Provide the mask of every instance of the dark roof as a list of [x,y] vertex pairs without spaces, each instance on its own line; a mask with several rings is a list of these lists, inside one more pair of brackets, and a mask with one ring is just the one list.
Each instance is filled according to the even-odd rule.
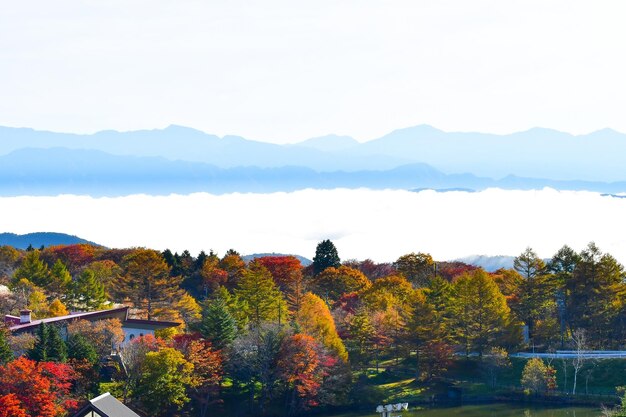
[[47,324],[66,321],[72,321],[78,319],[83,319],[90,320],[94,319],[119,316],[123,321],[125,321],[129,307],[125,306],[119,308],[90,312],[73,313],[65,316],[54,317],[31,321],[30,323],[18,324],[10,327],[10,331],[19,331],[31,328],[36,327],[43,322]]
[[73,416],[76,417],[83,417],[87,415],[87,413],[94,411],[102,417],[140,417],[140,416],[107,392],[89,401],[90,402]]
[[153,320],[133,319],[126,319],[123,323],[123,327],[130,327],[134,325],[138,325],[138,327],[144,326],[148,328],[163,328],[176,327],[182,324],[178,322],[162,321]]

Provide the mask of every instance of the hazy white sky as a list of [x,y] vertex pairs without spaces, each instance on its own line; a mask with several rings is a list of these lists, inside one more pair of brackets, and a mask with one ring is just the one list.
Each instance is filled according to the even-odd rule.
[[622,0],[493,0],[387,1],[357,0],[320,0],[305,2],[289,0],[198,0],[18,1],[0,0],[0,124],[70,132],[91,132],[104,129],[128,130],[182,124],[220,135],[231,134],[275,142],[292,142],[328,133],[347,134],[361,140],[372,139],[393,129],[425,123],[447,130],[473,130],[503,133],[543,126],[580,134],[606,127],[626,132],[626,42],[626,3]]
[[593,239],[600,248],[626,264],[626,223],[621,220],[626,210],[626,199],[603,197],[596,193],[582,192],[560,192],[549,189],[538,191],[508,191],[492,189],[477,193],[424,191],[419,193],[396,190],[305,190],[291,193],[210,195],[202,193],[183,196],[151,196],[139,195],[117,198],[95,198],[86,196],[24,197],[0,198],[0,230],[20,234],[39,231],[56,231],[73,234],[110,247],[144,246],[162,250],[168,248],[180,252],[186,248],[196,255],[201,250],[215,249],[221,256],[231,247],[245,254],[264,252],[293,253],[312,258],[318,241],[328,238],[334,241],[342,259],[373,259],[377,261],[393,261],[403,254],[420,251],[431,253],[436,260],[446,260],[474,254],[516,256],[530,245],[541,257],[550,257],[566,243],[579,252]]

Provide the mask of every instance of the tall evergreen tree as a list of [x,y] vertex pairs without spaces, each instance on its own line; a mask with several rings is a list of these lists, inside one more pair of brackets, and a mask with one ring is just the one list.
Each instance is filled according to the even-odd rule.
[[28,357],[33,360],[39,362],[48,360],[48,354],[50,334],[49,326],[45,322],[41,322],[37,330],[36,336],[37,340],[33,348],[28,351]]
[[313,259],[313,265],[314,273],[318,274],[322,272],[329,267],[333,267],[337,268],[341,265],[339,256],[336,248],[332,241],[327,239],[320,242],[317,246],[315,255]]
[[97,364],[98,358],[98,354],[95,348],[81,333],[71,335],[68,341],[68,357],[74,359],[82,360],[86,360],[93,365]]
[[107,299],[104,284],[97,280],[92,270],[85,269],[77,278],[73,284],[71,306],[74,309],[78,309],[95,310],[101,308],[106,303]]
[[67,345],[63,340],[60,333],[60,329],[56,326],[53,325],[49,327],[49,336],[47,350],[47,360],[52,361],[63,362],[67,362],[68,352]]
[[495,345],[496,338],[502,334],[509,319],[510,310],[503,295],[494,281],[485,271],[480,269],[469,273],[464,273],[454,282],[454,297],[452,306],[453,320],[453,329],[457,339],[464,347],[467,355],[473,350],[480,355],[488,348]]
[[42,322],[38,327],[36,335],[37,340],[33,348],[28,351],[27,354],[30,359],[40,362],[50,361],[65,362],[68,357],[68,348],[61,335],[59,327]]
[[14,272],[14,282],[18,282],[22,279],[26,279],[34,284],[43,288],[46,288],[49,283],[49,271],[47,266],[40,258],[40,252],[37,250],[32,250],[27,253],[18,269]]
[[605,345],[609,341],[616,340],[615,333],[618,329],[614,328],[615,320],[619,313],[619,306],[624,304],[624,296],[626,289],[624,282],[625,274],[622,266],[609,254],[603,254],[593,241],[580,254],[580,259],[575,268],[572,276],[565,285],[569,294],[568,317],[572,329],[586,329],[589,335],[591,343],[598,347]]
[[7,340],[7,333],[4,328],[0,327],[0,366],[5,364],[13,360],[14,356],[10,346]]
[[453,293],[452,285],[446,280],[438,276],[437,276],[431,280],[428,287],[424,289],[424,293],[427,303],[432,307],[436,327],[441,332],[442,336],[445,341],[450,341],[450,327],[451,316],[450,307],[452,303]]
[[564,348],[567,331],[567,323],[569,322],[567,306],[570,304],[570,281],[577,264],[580,260],[580,256],[573,249],[565,245],[552,257],[547,266],[547,270],[553,274],[556,287],[556,302],[560,325],[561,348]]
[[367,366],[370,360],[370,352],[375,343],[375,329],[371,321],[369,312],[364,308],[360,308],[356,312],[349,324],[348,328],[350,336],[347,345],[347,347],[350,352],[351,361]]
[[72,282],[71,275],[64,263],[58,258],[50,271],[50,281],[47,290],[52,293],[62,298],[67,293],[71,286]]
[[286,322],[287,314],[286,303],[281,292],[276,285],[269,271],[258,262],[253,261],[245,271],[235,291],[235,295],[242,301],[242,306],[250,321],[257,327],[263,322],[282,321]]
[[202,319],[199,325],[199,330],[206,338],[210,340],[216,349],[222,349],[228,346],[236,338],[237,330],[236,321],[230,313],[224,299],[220,297],[213,298],[215,299],[207,300],[204,304],[202,314]]
[[524,252],[514,259],[514,268],[523,278],[520,282],[515,294],[515,302],[511,304],[511,308],[516,314],[518,318],[526,324],[530,340],[534,342],[535,332],[535,325],[540,321],[552,317],[556,314],[556,304],[554,295],[556,291],[553,281],[549,275],[546,275],[546,268],[544,263],[531,248],[527,248]]

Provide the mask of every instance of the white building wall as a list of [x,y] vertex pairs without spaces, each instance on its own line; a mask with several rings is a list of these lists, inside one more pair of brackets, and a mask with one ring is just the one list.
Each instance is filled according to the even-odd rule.
[[123,329],[125,336],[124,342],[121,344],[124,345],[128,343],[132,340],[138,337],[144,336],[149,334],[154,336],[154,331],[151,329],[144,329],[129,327],[124,326]]

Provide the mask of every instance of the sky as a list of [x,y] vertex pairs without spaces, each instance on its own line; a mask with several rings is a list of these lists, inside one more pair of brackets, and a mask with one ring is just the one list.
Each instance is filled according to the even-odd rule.
[[557,191],[550,189],[535,191],[510,191],[491,189],[478,193],[387,190],[335,190],[304,190],[290,193],[213,195],[202,193],[189,195],[153,196],[139,195],[111,198],[95,198],[87,196],[23,197],[0,197],[0,230],[21,234],[42,231],[55,231],[72,234],[109,247],[120,248],[137,246],[181,252],[187,248],[194,256],[201,250],[214,250],[221,256],[231,247],[243,254],[275,252],[300,255],[312,259],[319,241],[330,238],[335,244],[342,260],[369,258],[379,262],[395,261],[399,256],[412,252],[427,252],[440,262],[470,255],[518,255],[529,246],[543,258],[550,258],[565,244],[580,252],[592,240],[605,252],[612,254],[622,264],[626,263],[626,223],[621,220],[626,210],[626,198],[601,197],[598,193]]
[[625,132],[626,85],[625,2],[621,0],[492,0],[419,1],[321,0],[300,3],[292,0],[200,0],[16,1],[0,0],[0,125],[82,133],[107,129],[126,130],[160,128],[173,124],[185,125],[218,135],[234,134],[275,143],[290,143],[330,133],[350,135],[362,141],[380,137],[394,129],[426,123],[448,131],[474,131],[508,133],[538,126],[581,134],[608,127]]

